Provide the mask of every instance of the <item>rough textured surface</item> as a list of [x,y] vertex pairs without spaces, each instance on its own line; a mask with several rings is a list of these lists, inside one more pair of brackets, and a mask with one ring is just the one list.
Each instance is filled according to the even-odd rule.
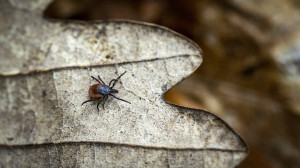
[[[119,63],[140,61],[161,58],[167,58],[180,55],[199,55],[199,49],[188,40],[180,37],[172,32],[154,28],[150,24],[146,25],[121,21],[117,24],[110,22],[95,22],[91,23],[81,22],[74,23],[62,22],[51,22],[40,17],[36,17],[36,13],[32,13],[22,10],[14,10],[14,7],[9,4],[2,5],[2,13],[0,19],[8,23],[1,26],[0,46],[2,46],[1,55],[6,57],[0,63],[0,74],[5,75],[9,75],[28,72],[77,66],[107,65]],[[168,44],[164,43],[168,40]],[[13,61],[14,65],[10,65]]]
[[[6,116],[1,118],[0,126],[2,134],[0,140],[1,144],[34,144],[70,141],[96,141],[122,143],[140,145],[176,148],[215,148],[237,150],[245,149],[242,142],[234,133],[217,118],[206,112],[199,113],[198,111],[175,107],[166,104],[162,98],[163,93],[180,80],[177,75],[183,76],[188,72],[193,71],[192,60],[198,60],[196,56],[179,57],[174,58],[102,67],[85,69],[70,69],[19,76],[1,78],[2,84],[1,91],[8,99],[1,100],[1,115]],[[95,82],[88,78],[92,74],[103,73],[103,81],[108,81],[107,77],[116,76],[124,71],[128,73],[121,78],[122,85],[115,87],[120,91],[118,96],[130,101],[132,105],[111,99],[107,102],[105,110],[97,111],[94,103],[81,106],[82,102],[88,99],[87,88]]]
[[[1,27],[0,44],[1,48],[0,89],[1,94],[0,107],[0,151],[1,155],[0,160],[1,165],[6,166],[30,165],[34,167],[66,166],[75,167],[103,164],[109,166],[117,165],[134,166],[140,163],[135,160],[143,156],[138,154],[139,151],[148,156],[140,161],[142,165],[152,157],[158,165],[175,166],[190,164],[193,168],[200,164],[206,167],[214,167],[218,164],[222,167],[234,167],[247,155],[247,149],[242,139],[225,123],[217,117],[205,111],[173,106],[165,103],[162,97],[166,91],[193,72],[200,64],[202,60],[200,49],[192,42],[182,36],[167,29],[152,25],[125,21],[113,21],[88,23],[49,21],[42,19],[39,12],[33,12],[41,7],[32,5],[33,1],[25,3],[2,1],[1,10],[4,14],[0,19],[8,23]],[[87,104],[80,106],[82,102],[89,98],[87,92],[90,85],[94,83],[89,76],[101,74],[103,80],[107,82],[125,71],[127,72],[116,86],[119,91],[118,96],[131,102],[131,105],[114,99],[108,99],[105,110],[97,111],[94,103]],[[100,151],[97,156],[104,160],[93,163],[87,155],[95,154]],[[119,144],[114,147],[108,144]],[[10,159],[23,161],[14,162]],[[30,146],[35,143],[39,146]],[[108,153],[103,154],[102,149]]]
[[[299,116],[300,98],[300,70],[300,42],[299,30],[300,22],[300,0],[224,0],[220,1],[202,0],[153,0],[149,1],[131,0],[116,1],[104,0],[89,0],[90,3],[68,0],[56,0],[46,11],[50,17],[70,19],[91,20],[121,17],[130,19],[132,18],[155,23],[169,27],[192,38],[201,46],[205,57],[204,62],[194,75],[196,81],[190,77],[182,83],[185,84],[178,93],[170,98],[182,105],[205,108],[218,115],[242,134],[250,148],[250,154],[240,167],[244,168],[248,167],[277,168],[298,168],[300,164],[300,120]],[[121,16],[119,11],[123,12]]]
[[181,150],[159,149],[128,146],[108,144],[86,143],[70,143],[68,144],[62,144],[38,146],[10,147],[3,147],[0,151],[0,158],[1,156],[0,165],[3,166],[9,165],[12,167],[21,167],[25,166],[36,167],[233,167],[243,159],[245,154],[243,151],[224,151],[208,149],[206,150]]

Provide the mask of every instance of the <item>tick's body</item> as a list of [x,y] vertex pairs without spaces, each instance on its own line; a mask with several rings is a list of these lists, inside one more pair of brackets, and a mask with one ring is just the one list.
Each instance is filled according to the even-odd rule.
[[125,71],[124,73],[120,75],[117,79],[112,79],[109,84],[108,87],[103,81],[100,77],[99,75],[97,80],[95,77],[91,76],[93,79],[99,82],[98,84],[93,84],[95,85],[90,86],[89,90],[89,94],[92,99],[86,101],[82,103],[82,105],[90,101],[100,100],[99,101],[97,105],[97,109],[99,110],[99,105],[102,101],[103,103],[103,108],[104,110],[104,106],[106,99],[107,101],[108,96],[111,96],[119,100],[126,102],[130,104],[131,103],[127,101],[117,97],[112,94],[114,93],[118,93],[118,90],[114,89],[113,88],[118,80],[127,72]]
[[95,84],[91,86],[90,85],[89,92],[90,97],[95,98],[102,98],[102,97],[110,94],[111,93],[118,93],[118,90],[110,88],[110,87],[101,83],[97,83],[99,84]]

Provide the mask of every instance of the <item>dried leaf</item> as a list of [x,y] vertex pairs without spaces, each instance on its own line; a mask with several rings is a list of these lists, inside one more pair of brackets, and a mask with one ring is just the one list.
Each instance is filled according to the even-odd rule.
[[[32,1],[18,2],[3,1],[0,8],[3,13],[0,17],[1,21],[8,23],[1,27],[0,44],[1,48],[0,85],[1,96],[0,101],[0,163],[5,167],[20,167],[26,165],[33,167],[68,166],[72,167],[109,166],[128,166],[145,167],[146,164],[155,166],[234,167],[247,155],[247,149],[241,138],[219,118],[205,111],[186,108],[167,104],[163,99],[164,93],[169,89],[192,73],[202,62],[201,51],[194,43],[182,36],[168,29],[154,25],[129,21],[81,22],[73,22],[51,21],[43,19],[39,9],[44,9],[43,3],[36,3]],[[97,111],[95,103],[80,105],[89,98],[87,93],[89,86],[95,83],[90,77],[99,75],[107,82],[127,70],[127,72],[116,86],[119,91],[118,96],[131,102],[131,104],[109,98],[105,106],[105,110]]]

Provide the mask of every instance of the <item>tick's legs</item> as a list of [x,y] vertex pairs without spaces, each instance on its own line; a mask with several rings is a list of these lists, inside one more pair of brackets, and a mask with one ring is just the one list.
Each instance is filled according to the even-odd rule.
[[103,83],[100,81],[96,78],[92,76],[91,76],[93,79],[100,83]]
[[99,101],[97,105],[97,108],[99,112],[99,106],[100,104],[103,100],[103,98],[101,98],[97,100],[99,100]]
[[98,99],[89,99],[91,100],[84,101],[81,105],[81,106],[86,103],[91,101],[100,100]]
[[102,84],[106,85],[104,81],[101,79],[100,75],[98,75],[98,79],[102,82]]
[[103,99],[103,101],[102,106],[104,110],[104,105],[108,97],[109,96],[105,96]]
[[101,83],[105,85],[106,85],[104,81],[101,79],[99,75],[98,76],[99,79],[98,79],[93,76],[90,76],[99,83]]
[[123,99],[116,97],[115,95],[109,94],[111,96],[117,99],[128,103],[131,104],[131,103]]
[[[116,81],[116,79],[112,79],[109,83],[109,87],[110,87],[112,82]],[[111,86],[111,88],[112,88],[112,87]]]
[[[118,80],[126,73],[126,71],[123,73],[117,78],[110,81],[109,86],[111,86],[111,88],[113,88]],[[111,85],[112,83],[112,87]]]

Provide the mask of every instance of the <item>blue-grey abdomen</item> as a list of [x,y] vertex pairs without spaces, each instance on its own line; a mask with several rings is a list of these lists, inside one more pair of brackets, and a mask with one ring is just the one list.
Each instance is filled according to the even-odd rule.
[[100,93],[102,95],[107,95],[111,93],[111,88],[105,85],[100,85],[102,86],[98,86],[97,90],[99,94]]

